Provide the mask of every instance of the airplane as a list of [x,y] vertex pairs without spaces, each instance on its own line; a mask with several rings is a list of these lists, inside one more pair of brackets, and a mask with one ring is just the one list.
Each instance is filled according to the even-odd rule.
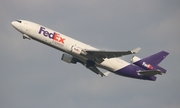
[[[169,53],[165,51],[161,51],[148,57],[142,59],[136,56],[132,56],[131,63],[125,61],[119,58],[122,56],[133,54],[135,54],[139,52],[141,48],[137,48],[133,50],[125,51],[108,51],[100,50],[96,48],[81,42],[65,35],[58,32],[36,23],[25,20],[16,20],[11,22],[12,26],[21,33],[22,33],[23,39],[35,40],[49,46],[54,48],[63,52],[61,59],[65,62],[74,64],[79,63],[89,69],[93,72],[102,76],[107,76],[111,73],[126,77],[144,80],[155,81],[157,77],[155,75],[166,73],[166,69],[163,68],[158,65]],[[102,72],[98,69],[101,68],[107,70],[107,72]]]

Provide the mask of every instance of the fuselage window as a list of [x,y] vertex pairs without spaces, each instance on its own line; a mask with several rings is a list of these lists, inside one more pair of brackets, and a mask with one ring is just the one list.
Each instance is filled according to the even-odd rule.
[[15,20],[20,23],[22,22],[19,20]]

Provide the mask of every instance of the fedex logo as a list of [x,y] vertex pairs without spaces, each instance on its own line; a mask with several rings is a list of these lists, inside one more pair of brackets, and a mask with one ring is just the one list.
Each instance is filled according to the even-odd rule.
[[75,49],[78,53],[79,52],[81,51],[79,49],[74,47],[74,51]]
[[49,38],[54,40],[58,42],[62,42],[60,43],[64,44],[65,38],[63,38],[59,35],[61,34],[55,33],[57,32],[52,33],[48,31],[43,27],[40,27],[39,32],[39,34],[42,34],[46,37],[50,37]]
[[153,70],[154,68],[152,65],[148,64],[147,65],[144,61],[142,65],[145,66],[145,67],[150,69]]

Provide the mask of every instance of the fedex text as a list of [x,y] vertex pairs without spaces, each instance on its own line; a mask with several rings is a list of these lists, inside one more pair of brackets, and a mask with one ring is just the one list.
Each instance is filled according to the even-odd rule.
[[153,70],[154,68],[152,65],[148,64],[147,65],[144,61],[142,65],[149,69]]
[[60,43],[64,44],[65,38],[61,37],[62,36],[58,33],[54,32],[53,33],[48,31],[43,27],[40,27],[39,32],[39,34],[43,34],[45,37],[49,37],[49,38],[54,40],[58,42],[62,42]]

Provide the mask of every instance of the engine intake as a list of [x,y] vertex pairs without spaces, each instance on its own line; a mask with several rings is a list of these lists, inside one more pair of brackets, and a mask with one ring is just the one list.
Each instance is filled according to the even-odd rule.
[[63,54],[61,58],[61,60],[66,61],[64,62],[76,64],[77,63],[77,59],[72,56],[67,54]]

